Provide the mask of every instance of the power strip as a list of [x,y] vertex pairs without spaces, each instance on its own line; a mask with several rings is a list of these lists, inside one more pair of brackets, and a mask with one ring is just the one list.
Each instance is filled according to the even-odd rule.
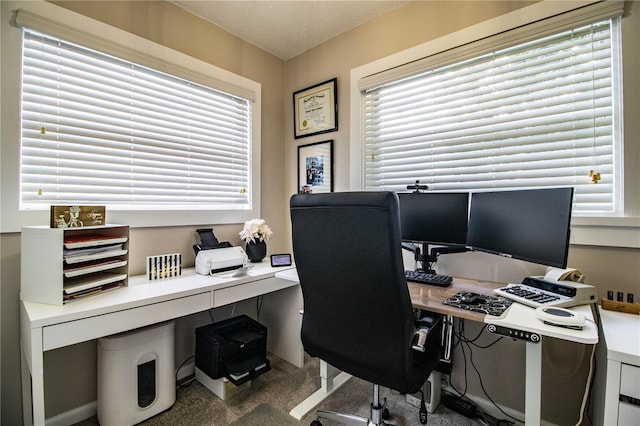
[[444,402],[445,406],[469,418],[475,418],[477,414],[477,409],[476,405],[464,399],[460,398],[448,393],[442,393],[442,401]]

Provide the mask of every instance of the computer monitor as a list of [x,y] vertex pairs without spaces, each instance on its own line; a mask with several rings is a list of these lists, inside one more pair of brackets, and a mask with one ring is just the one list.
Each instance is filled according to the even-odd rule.
[[431,271],[430,263],[435,262],[437,257],[437,252],[432,252],[434,248],[429,249],[429,245],[448,246],[454,246],[453,250],[437,249],[438,252],[464,251],[467,238],[467,228],[469,201],[469,194],[456,192],[420,192],[416,193],[399,193],[401,239],[406,242],[420,244],[423,249],[420,253],[420,246],[411,248],[405,245],[404,247],[413,251],[416,255],[416,259],[422,262],[422,270]]
[[479,192],[471,194],[471,202],[469,218],[467,244],[471,249],[496,254],[507,257],[560,268],[566,268],[569,244],[570,223],[573,199],[573,187],[491,192]]

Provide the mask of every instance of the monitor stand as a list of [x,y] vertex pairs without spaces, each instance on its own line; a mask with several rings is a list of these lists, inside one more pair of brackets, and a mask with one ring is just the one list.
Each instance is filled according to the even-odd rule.
[[428,250],[428,243],[416,244],[412,243],[408,243],[402,242],[402,248],[411,252],[414,253],[414,260],[421,265],[417,270],[419,272],[423,272],[427,273],[434,274],[435,272],[431,267],[432,260]]
[[436,271],[432,267],[437,261],[438,256],[441,254],[466,252],[467,248],[463,246],[443,246],[429,247],[429,243],[424,242],[420,244],[406,243],[402,242],[402,248],[404,249],[413,252],[415,262],[420,264],[419,272],[423,272],[431,274],[436,274]]

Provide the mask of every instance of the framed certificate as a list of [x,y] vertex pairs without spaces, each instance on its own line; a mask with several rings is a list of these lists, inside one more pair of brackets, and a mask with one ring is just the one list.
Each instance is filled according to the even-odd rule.
[[293,95],[294,119],[294,136],[296,139],[309,136],[338,130],[337,107],[337,78],[335,78],[296,92]]

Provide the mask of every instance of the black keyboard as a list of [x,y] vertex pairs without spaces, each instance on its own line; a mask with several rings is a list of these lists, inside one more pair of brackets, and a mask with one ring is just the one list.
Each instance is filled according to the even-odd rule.
[[451,276],[436,274],[422,272],[418,271],[406,270],[405,273],[405,278],[409,281],[418,283],[423,284],[433,285],[441,287],[448,287],[452,282],[452,278]]

